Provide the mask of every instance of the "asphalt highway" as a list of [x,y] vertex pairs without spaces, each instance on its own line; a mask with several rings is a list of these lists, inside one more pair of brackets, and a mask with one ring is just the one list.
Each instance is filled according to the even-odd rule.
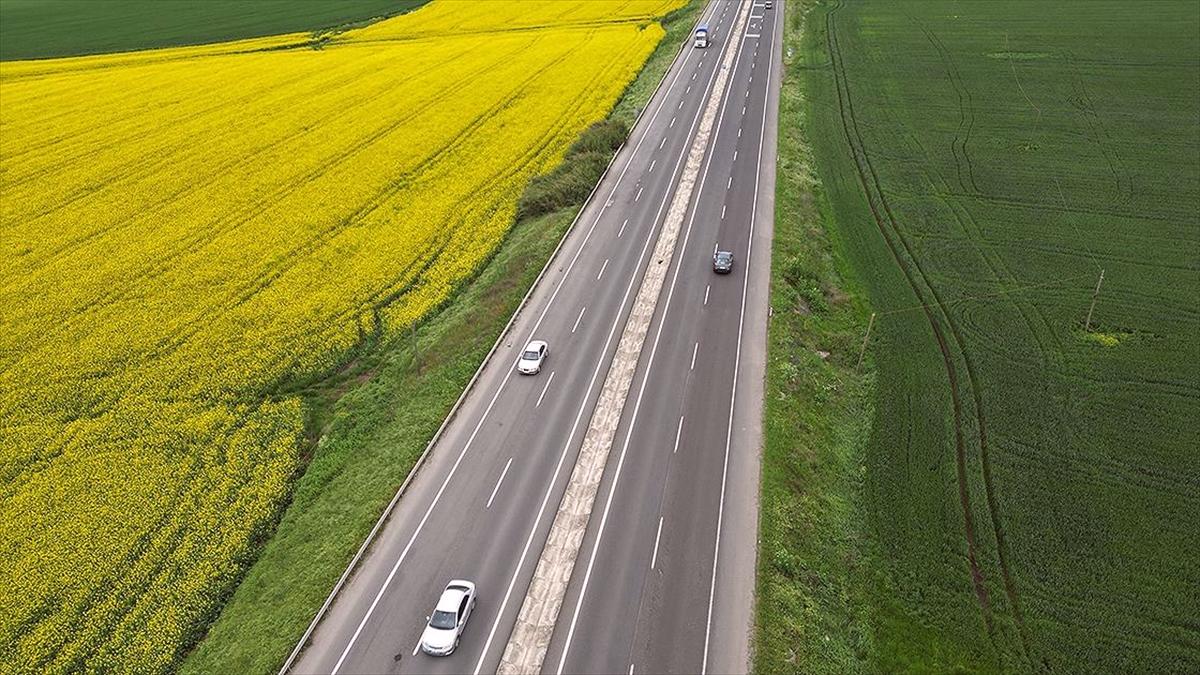
[[[714,42],[705,50],[685,46],[546,273],[419,472],[292,667],[298,673],[495,672],[524,598],[644,271],[651,265],[670,265],[543,667],[543,672],[740,672],[748,668],[756,541],[758,463],[774,180],[782,2],[770,10],[754,1],[742,35],[729,35],[744,2],[713,0],[703,12]],[[652,251],[709,97],[727,40],[737,40],[736,54],[695,191],[672,260],[652,260]],[[480,600],[454,655],[434,658],[417,652],[418,639],[445,583],[454,577],[475,581]],[[551,354],[538,376],[519,376],[513,367],[524,344],[534,338],[548,341]],[[734,271],[715,276],[711,262],[714,247],[735,252]]]

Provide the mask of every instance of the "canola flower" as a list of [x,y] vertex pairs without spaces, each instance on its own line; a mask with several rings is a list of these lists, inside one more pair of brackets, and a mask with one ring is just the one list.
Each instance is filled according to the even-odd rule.
[[682,4],[682,0],[551,1],[547,2],[432,3],[416,12],[335,37],[317,50],[301,35],[129,54],[0,64],[0,381],[0,637],[0,662],[21,671],[169,671],[213,614],[278,515],[297,471],[303,402],[286,391],[333,369],[370,334],[395,334],[441,304],[492,252],[510,227],[523,185],[556,164],[576,135],[606,114],[664,34],[654,19]]

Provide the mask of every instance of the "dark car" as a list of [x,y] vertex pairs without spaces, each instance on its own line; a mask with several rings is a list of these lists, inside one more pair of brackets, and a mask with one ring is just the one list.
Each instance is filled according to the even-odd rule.
[[726,274],[731,272],[733,268],[734,258],[733,253],[729,251],[716,251],[713,257],[713,268],[715,273],[722,274]]

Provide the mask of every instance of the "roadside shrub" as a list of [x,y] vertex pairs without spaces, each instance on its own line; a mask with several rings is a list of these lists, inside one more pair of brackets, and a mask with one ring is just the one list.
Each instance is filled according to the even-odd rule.
[[612,156],[628,136],[628,126],[623,120],[607,119],[590,125],[568,149],[562,162],[550,172],[531,181],[518,202],[517,219],[537,217],[558,210],[582,204],[600,178]]

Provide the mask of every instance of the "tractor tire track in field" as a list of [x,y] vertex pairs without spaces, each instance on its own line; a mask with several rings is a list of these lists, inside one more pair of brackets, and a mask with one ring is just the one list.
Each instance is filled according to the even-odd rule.
[[[130,142],[130,138],[147,132],[146,127],[155,127],[155,119],[148,120],[143,116],[128,116],[121,120],[98,129],[96,135],[105,137],[106,142],[93,145],[87,152],[71,155],[72,162],[82,162],[107,152],[114,148]],[[178,126],[200,118],[214,111],[233,106],[247,105],[264,98],[264,94],[283,90],[307,78],[310,74],[300,70],[295,76],[279,80],[264,90],[251,90],[230,100],[222,100],[195,108],[188,114],[173,118],[173,123]],[[43,154],[54,151],[55,146],[66,141],[79,139],[69,130],[32,144],[11,155],[8,160],[14,161],[28,155]],[[52,165],[26,174],[8,184],[10,189],[35,181],[57,170],[57,166]],[[148,91],[153,92],[159,89],[168,89],[173,85],[169,82],[165,82]],[[145,162],[131,162],[143,169]],[[350,65],[345,70],[353,70],[356,66]]]
[[[419,271],[404,286],[398,286],[400,278],[395,283],[384,286],[371,295],[365,304],[369,309],[376,332],[382,333],[383,329],[380,313],[406,294],[420,286],[425,274],[465,224],[492,215],[498,206],[493,204],[481,213],[478,208],[463,212],[454,225],[441,231],[435,253],[427,258]],[[500,188],[537,157],[573,117],[569,115],[559,115],[557,123],[547,129],[542,135],[540,143],[531,146],[518,161],[512,163],[483,181],[476,193],[489,192]],[[591,91],[591,85],[609,75],[612,67],[597,72],[584,91]],[[571,111],[578,110],[584,103],[585,97],[575,98]],[[477,269],[483,268],[491,258],[489,254],[478,263]],[[338,316],[339,321],[360,310],[355,309]],[[486,114],[479,119],[484,120],[492,115]]]
[[456,31],[452,27],[434,31],[414,31],[401,35],[360,38],[355,40],[356,45],[368,45],[384,43],[398,43],[452,36],[486,36],[527,33],[555,29],[589,31],[610,27],[625,25],[643,26],[648,22],[656,20],[654,16],[626,16],[628,17],[605,19],[586,19],[572,22],[531,24],[516,26]]
[[[938,198],[950,210],[964,235],[963,239],[986,263],[997,281],[1002,278],[996,267],[1003,269],[1003,276],[1018,286],[1022,284],[1000,255],[991,255],[992,243],[987,240],[968,206],[961,201],[960,197],[976,198],[982,196],[982,192],[970,193],[954,193],[946,177],[936,170],[931,173],[925,167],[934,163],[916,162],[917,166],[914,170],[926,176],[930,193],[907,192],[908,196],[921,199]],[[1055,351],[1047,351],[1041,335],[1027,315],[1024,306],[1015,298],[1009,297],[1010,302],[1021,314],[1038,346],[1042,362],[1048,364],[1047,354],[1055,355]],[[1039,316],[1044,327],[1057,347],[1061,349],[1062,343],[1058,333],[1040,308],[1034,305],[1033,309]],[[909,132],[904,136],[913,143],[924,157],[933,157],[916,134]],[[937,190],[937,183],[941,183],[942,189]],[[906,158],[896,158],[908,162]],[[904,125],[897,121],[898,126]]]
[[[292,106],[294,101],[304,101],[319,93],[326,96],[354,85],[356,78],[352,76],[363,69],[361,64],[340,64],[336,70],[328,70],[315,77],[306,71],[276,81],[261,91],[249,90],[222,101],[198,107],[186,114],[173,119],[173,126],[178,127],[205,121],[211,126],[222,129],[219,135],[209,130],[199,130],[194,136],[205,138],[210,143],[227,138],[237,138],[242,134],[240,126],[225,124],[226,120],[210,118],[211,113],[232,108],[247,114],[258,111],[253,106],[258,105],[268,113],[274,108]],[[82,152],[71,153],[68,148],[69,162],[85,163],[96,157],[110,155],[113,149],[130,143],[131,139],[153,134],[158,115],[165,114],[161,109],[148,114],[135,114],[101,128],[103,141],[90,145]],[[180,147],[193,151],[200,145],[193,142],[169,139],[143,153],[131,156],[122,165],[108,168],[107,173],[122,179],[130,177],[139,178],[151,175],[175,161]],[[57,202],[33,214],[30,218],[40,218],[108,187],[111,181],[98,184],[93,180],[78,186],[73,193],[61,195]],[[39,180],[59,170],[61,161],[31,171],[6,185],[10,190]],[[40,154],[52,153],[61,143],[79,140],[77,136],[67,134],[34,151]],[[286,98],[274,99],[269,96],[274,92],[287,92]],[[145,161],[148,154],[155,161]]]
[[[462,144],[485,124],[491,116],[509,106],[521,93],[528,84],[565,59],[571,52],[566,49],[561,55],[529,75],[510,90],[509,94],[491,106],[436,151],[411,169],[398,177],[389,187],[378,193],[344,219],[320,231],[300,245],[287,250],[280,263],[269,267],[243,285],[241,292],[230,302],[207,313],[205,320],[210,321],[232,308],[242,304],[264,289],[286,272],[294,261],[306,258],[309,254],[327,243],[344,228],[364,217],[396,194],[421,182],[409,180],[414,176],[420,176]],[[422,108],[355,145],[351,153],[344,155],[339,161],[364,148],[422,112]],[[445,247],[450,233],[448,229],[438,238],[443,240],[442,245],[410,263],[405,270],[410,269],[420,263],[420,269],[425,272]],[[331,163],[322,166],[314,176],[305,178],[296,185],[301,186],[314,180],[335,164]],[[361,311],[361,306],[341,312],[334,320],[344,319]],[[191,334],[201,333],[201,322],[194,322]],[[173,341],[169,352],[182,345],[182,341]],[[200,248],[209,241],[200,241]]]
[[[103,640],[106,634],[130,623],[131,613],[143,596],[130,592],[131,587],[139,586],[146,577],[159,578],[165,571],[171,554],[185,542],[185,528],[171,529],[169,525],[174,517],[200,509],[209,485],[196,479],[204,468],[200,461],[193,461],[187,468],[185,481],[177,483],[172,502],[180,506],[175,510],[162,512],[156,520],[155,526],[140,534],[128,548],[121,564],[113,568],[124,572],[112,575],[96,584],[85,596],[75,598],[71,606],[79,610],[73,615],[62,611],[63,605],[54,606],[52,616],[70,616],[66,631],[56,631],[62,638],[53,652],[49,652],[32,666],[35,671],[53,670],[52,665],[68,647],[84,642],[85,646],[79,649],[66,670],[73,673],[82,670],[82,661],[94,654],[94,646]],[[117,597],[117,603],[109,611],[110,616],[125,617],[116,627],[106,624],[104,630],[87,631],[88,625],[95,625],[98,618],[91,613],[100,602]],[[241,429],[260,409],[260,404],[246,409],[226,430],[226,438]],[[23,628],[18,634],[30,634],[45,615],[33,614],[20,624]],[[135,575],[130,572],[140,563],[150,566],[153,571],[148,575]],[[159,541],[164,532],[170,537],[164,542]],[[184,524],[190,520],[174,520]],[[252,479],[247,476],[243,483]]]
[[[965,344],[944,303],[928,278],[905,238],[887,201],[877,174],[866,151],[854,109],[838,37],[835,13],[842,8],[840,3],[826,14],[826,37],[832,63],[841,120],[868,206],[891,254],[917,298],[938,344],[946,371],[952,399],[955,425],[956,464],[960,505],[963,511],[968,557],[973,584],[989,634],[995,640],[991,603],[977,556],[978,548],[966,468],[966,446],[962,397],[957,369],[947,336],[931,307],[937,307],[939,313],[950,327],[950,333],[966,366],[967,386],[971,391],[979,433],[980,456],[985,488],[985,498],[997,543],[998,560],[1007,596],[1017,623],[1026,659],[1032,662],[1019,605],[1019,598],[1008,567],[1004,534],[998,515],[987,452],[986,421],[974,366],[965,349]],[[932,296],[934,302],[927,302],[927,294]]]
[[[187,499],[190,495],[210,486],[195,480],[203,467],[194,461],[185,474],[186,483],[179,483],[173,494],[175,504],[185,504],[192,508],[161,512],[153,527],[140,534],[127,551],[121,563],[113,568],[123,572],[97,582],[87,594],[71,606],[75,613],[63,612],[62,607],[56,608],[55,616],[70,616],[66,631],[57,631],[62,637],[53,652],[49,652],[33,667],[44,672],[54,670],[51,666],[71,646],[83,643],[67,668],[67,672],[80,672],[84,661],[104,638],[105,634],[116,629],[108,624],[105,630],[88,632],[88,627],[96,624],[97,620],[106,622],[114,616],[127,618],[142,596],[121,585],[139,587],[145,578],[132,573],[140,563],[150,565],[155,571],[148,576],[157,577],[163,570],[171,554],[182,542],[182,537],[176,536],[163,543],[158,543],[158,537],[165,532],[176,535],[180,532],[169,528],[173,517],[198,507],[195,499]],[[110,598],[118,598],[116,603],[103,617],[92,614],[97,605]]]
[[[389,133],[422,114],[438,102],[438,97],[431,97],[422,105],[406,110],[403,115],[357,141],[323,164],[225,218],[214,227],[181,242],[179,247],[164,257],[154,261],[137,278],[144,283],[157,278],[174,268],[166,264],[183,256],[195,253],[221,235],[236,229],[272,203],[285,199]],[[479,118],[447,144],[395,180],[390,191],[386,190],[369,201],[343,222],[339,222],[335,227],[341,227],[375,207],[380,200],[408,186],[407,178],[421,171],[459,143],[461,139],[481,123]],[[132,285],[114,287],[110,293],[93,299],[75,313],[76,321],[83,321],[85,312],[94,306],[111,304],[129,298],[135,290]],[[190,185],[184,194],[200,189],[223,177],[215,173],[211,182]],[[472,79],[485,73],[492,66],[490,62],[470,73]],[[264,152],[291,139],[296,133],[259,151]],[[250,296],[243,293],[240,300],[218,309],[226,309],[240,303]],[[71,249],[79,249],[86,243],[86,239],[75,242]],[[251,155],[239,161],[238,165],[251,162],[255,156]],[[329,120],[349,113],[349,109],[342,109]],[[320,239],[327,233],[323,231],[313,238]],[[124,227],[132,227],[136,223],[130,220]],[[171,204],[168,200],[160,204],[164,208]],[[200,330],[193,324],[192,335]],[[290,250],[290,254],[294,254],[302,247]],[[110,234],[112,230],[94,235]],[[62,250],[59,257],[70,252]],[[488,111],[500,109],[494,106]],[[261,283],[255,290],[261,290]]]
[[[434,153],[398,178],[385,190],[376,195],[348,217],[323,230],[302,244],[292,248],[281,258],[282,262],[267,269],[253,279],[246,282],[235,295],[188,324],[188,330],[172,334],[155,349],[147,353],[143,362],[167,358],[181,348],[219,316],[250,299],[287,271],[289,262],[302,258],[331,239],[345,227],[369,213],[396,193],[412,186],[411,176],[420,175],[445,157],[485,124],[492,116],[510,105],[524,90],[529,83],[562,62],[571,54],[571,49],[564,52],[514,85],[509,94],[491,106]],[[391,288],[390,295],[394,299],[413,289],[450,242],[453,234],[452,228],[445,228],[437,238],[437,243],[407,265],[396,280],[405,284],[401,289]],[[388,125],[385,129],[354,145],[350,151],[339,158],[339,162],[425,110],[421,108],[409,111],[403,118]],[[362,315],[363,305],[346,308],[329,319],[328,326]],[[183,250],[173,253],[172,258],[197,251],[211,239],[212,232],[207,232]],[[503,173],[489,177],[480,187],[480,191],[492,190],[496,183],[520,167],[514,164]],[[128,297],[132,290],[128,289],[91,302],[89,306],[116,302]],[[313,174],[290,186],[289,191],[315,179],[338,162],[321,165]],[[375,304],[383,293],[376,293],[367,305]],[[239,221],[228,224],[222,231],[239,226]],[[159,262],[158,269],[164,271],[171,268]],[[546,131],[548,135],[560,128],[561,124]],[[102,414],[104,410],[96,410],[93,414]],[[119,404],[114,400],[109,407]],[[535,147],[544,147],[545,142]]]
[[[826,15],[826,38],[832,64],[841,122],[864,194],[877,226],[894,259],[917,298],[923,300],[924,294],[913,277],[913,273],[904,262],[876,202],[877,197],[868,178],[861,138],[853,124],[853,114],[846,77],[838,40],[835,13],[843,7],[839,1]],[[923,303],[922,307],[937,341],[947,373],[951,390],[955,422],[957,479],[960,504],[964,518],[968,560],[973,585],[989,635],[994,631],[988,594],[976,555],[975,528],[971,511],[965,467],[965,441],[963,436],[961,405],[958,393],[957,375],[945,336],[927,304]]]
[[1079,68],[1070,52],[1064,52],[1062,56],[1073,76],[1072,85],[1078,97],[1069,100],[1079,111],[1091,134],[1091,139],[1104,158],[1114,183],[1114,188],[1111,201],[1112,205],[1127,205],[1133,198],[1132,176],[1127,172],[1119,169],[1123,164],[1122,158],[1116,149],[1116,143],[1096,110],[1094,101],[1089,93]]
[[[237,160],[220,171],[213,172],[207,180],[191,183],[174,192],[161,195],[155,204],[147,206],[143,213],[145,218],[173,205],[181,199],[213,184],[227,176],[228,172],[239,167],[251,165],[262,155],[288,143],[307,133],[309,129],[299,129],[270,142],[250,152],[239,155]],[[102,228],[82,238],[65,242],[55,250],[48,251],[38,266],[29,271],[32,272],[52,264],[63,256],[86,247],[97,237],[132,227],[139,221],[128,220],[114,227]],[[90,190],[82,191],[49,209],[34,215],[33,219],[49,216],[107,186],[107,184]],[[304,183],[302,179],[261,198],[248,208],[258,208],[292,192]],[[314,121],[309,127],[330,123],[352,113],[355,109],[351,107],[338,107],[328,114]],[[120,180],[132,179],[139,180],[154,174],[155,166],[143,166],[136,172],[119,175]],[[437,101],[437,97],[431,97],[423,106],[406,111],[400,121],[404,122],[414,118]],[[334,87],[323,91],[326,96],[354,84],[355,77],[340,78]],[[401,81],[380,87],[379,95],[385,94],[399,86],[407,85],[413,78],[406,78]],[[169,153],[161,158],[160,165],[178,161]],[[487,71],[487,67],[476,69],[472,78]],[[383,131],[387,132],[399,124],[395,123],[385,127]],[[227,134],[232,136],[241,133],[235,129]],[[341,160],[350,155],[339,155],[335,160]],[[358,150],[360,145],[353,145],[350,150]],[[318,167],[318,172],[328,168]],[[200,117],[196,114],[188,119]]]
[[1176,224],[1181,220],[1194,219],[1195,214],[1181,212],[1177,214],[1161,215],[1147,211],[1107,209],[1079,207],[1064,205],[1060,202],[1053,203],[1037,201],[1008,196],[1001,196],[983,193],[975,194],[963,192],[964,193],[950,193],[956,196],[970,197],[1000,205],[1017,208],[1024,208],[1036,211],[1050,211],[1073,214],[1078,214],[1095,217],[1117,217],[1132,220],[1144,220],[1172,224]]
[[[557,123],[547,129],[542,135],[540,143],[531,146],[519,160],[509,165],[502,171],[490,177],[482,183],[479,191],[495,189],[506,181],[512,178],[528,164],[535,161],[538,157],[573,117],[569,114],[559,115]],[[372,314],[378,323],[378,313],[411,289],[395,290],[393,286],[386,286],[372,295],[369,302]],[[584,91],[591,91],[594,83],[610,77],[611,71],[619,64],[615,58],[609,67],[597,72]],[[464,214],[457,219],[457,225],[446,230],[451,234],[473,219]],[[575,99],[570,111],[578,111],[584,104],[587,98],[582,96]],[[481,269],[491,260],[490,254],[477,264],[477,269]],[[498,208],[493,204],[488,212],[477,217],[490,216]],[[419,281],[428,265],[415,280]]]
[[[144,282],[153,279],[172,269],[164,263],[197,251],[222,232],[233,230],[250,218],[266,204],[289,195],[386,134],[423,112],[438,100],[433,96],[424,106],[406,111],[404,115],[365,139],[361,139],[331,162],[322,165],[299,179],[235,214],[215,231],[205,231],[166,258],[154,262],[155,273],[139,276]],[[411,170],[398,177],[389,190],[379,194],[363,205],[350,217],[335,224],[333,233],[325,230],[303,244],[289,251],[289,256],[309,251],[330,238],[341,228],[374,208],[388,196],[409,186],[408,177],[418,174],[457,146],[492,114],[509,104],[519,92],[519,87],[487,110],[437,151]],[[285,262],[268,269],[242,286],[241,290],[217,307],[211,308],[197,319],[188,323],[188,329],[165,337],[162,342],[143,356],[143,363],[166,358],[187,343],[217,316],[245,302],[286,271]],[[77,321],[83,321],[86,310],[99,305],[111,304],[129,298],[134,291],[133,286],[113,287],[111,293],[94,299],[74,315]],[[427,269],[430,263],[444,249],[444,245],[409,262],[400,273],[400,278],[409,277],[413,268]],[[342,320],[361,311],[361,306],[340,312],[333,320]],[[98,416],[119,403],[111,400],[104,408],[91,411],[93,416]],[[525,82],[561,61],[565,54],[528,77]],[[488,70],[486,64],[472,72],[473,77]],[[283,261],[293,261],[295,257],[287,257]]]
[[[142,211],[141,220],[126,220],[111,227],[101,227],[82,237],[62,242],[54,248],[45,252],[35,266],[26,273],[31,274],[49,266],[77,251],[84,249],[98,238],[134,227],[144,219],[157,215],[186,197],[227,177],[227,173],[239,167],[250,165],[261,156],[309,132],[301,129],[278,138],[250,152],[244,153],[221,171],[213,171],[207,179],[190,183],[176,191],[164,194]],[[30,217],[32,221],[52,215],[78,201],[108,187],[110,183],[87,190],[82,190],[53,206]],[[153,174],[156,166],[143,163],[140,170],[118,175],[119,180],[139,180]],[[313,125],[327,124],[352,112],[352,108],[342,107],[336,109],[330,114],[314,120]],[[286,189],[259,199],[252,208],[268,203],[277,195],[287,193]],[[329,94],[353,83],[353,78],[345,78],[335,87],[324,92]],[[171,153],[162,156],[160,163],[177,161]],[[237,134],[236,129],[229,134]],[[380,90],[386,92],[388,87]]]
[[[964,84],[956,64],[945,46],[937,36],[914,17],[910,16],[910,20],[914,22],[933,46],[943,64],[948,80],[955,92],[958,104],[959,122],[954,137],[951,142],[951,148],[954,159],[958,182],[964,191],[981,192],[976,182],[972,162],[967,147],[975,122],[973,98],[968,87]],[[967,180],[970,184],[969,189],[964,181],[962,163],[966,166]]]

